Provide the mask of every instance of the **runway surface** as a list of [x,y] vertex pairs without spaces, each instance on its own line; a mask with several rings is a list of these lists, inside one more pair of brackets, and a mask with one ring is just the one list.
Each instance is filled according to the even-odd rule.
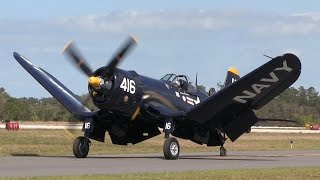
[[243,168],[261,168],[284,167],[315,166],[320,166],[320,150],[310,151],[252,151],[228,152],[228,156],[224,157],[217,156],[218,152],[202,153],[182,153],[179,160],[165,160],[162,154],[143,154],[117,155],[89,156],[84,159],[77,159],[72,156],[48,156],[44,157],[34,156],[24,156],[0,157],[0,177],[17,176],[46,176],[69,175],[100,174],[113,174],[120,173],[143,172],[183,171],[192,170],[236,169]]

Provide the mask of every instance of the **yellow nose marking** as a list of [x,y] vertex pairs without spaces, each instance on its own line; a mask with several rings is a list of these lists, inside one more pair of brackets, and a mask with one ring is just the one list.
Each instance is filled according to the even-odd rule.
[[98,87],[99,86],[101,81],[100,77],[91,76],[89,79],[89,84],[95,87]]

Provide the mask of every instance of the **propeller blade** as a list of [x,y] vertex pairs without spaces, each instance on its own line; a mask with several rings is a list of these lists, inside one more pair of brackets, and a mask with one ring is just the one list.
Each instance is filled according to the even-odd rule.
[[82,55],[80,53],[77,49],[72,41],[71,40],[65,47],[62,52],[67,55],[70,59],[77,67],[81,69],[81,71],[89,77],[93,74],[93,72],[92,70],[86,62]]
[[125,41],[125,42],[121,48],[118,51],[111,59],[109,63],[106,67],[106,68],[105,72],[107,76],[109,76],[113,74],[114,70],[119,63],[123,58],[124,56],[128,54],[128,53],[137,43],[137,39],[135,37],[131,36]]

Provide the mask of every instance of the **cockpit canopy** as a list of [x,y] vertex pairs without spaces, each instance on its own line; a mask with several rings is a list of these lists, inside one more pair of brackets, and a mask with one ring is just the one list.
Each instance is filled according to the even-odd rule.
[[166,74],[165,76],[160,79],[161,80],[168,83],[168,84],[172,84],[177,87],[182,91],[189,92],[197,92],[197,90],[193,84],[186,75],[167,74]]

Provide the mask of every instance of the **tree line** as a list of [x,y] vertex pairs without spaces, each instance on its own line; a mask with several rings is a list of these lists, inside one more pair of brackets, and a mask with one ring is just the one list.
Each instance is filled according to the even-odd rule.
[[12,97],[7,93],[6,93],[4,88],[0,88],[0,117],[2,121],[12,121],[10,120],[17,121],[71,121],[75,120],[71,113],[68,112],[57,100],[52,97],[40,98],[35,98],[31,97],[27,98],[18,98]]
[[[262,108],[256,111],[257,117],[272,118],[276,118],[296,120],[300,122],[302,126],[306,123],[315,123],[320,124],[320,97],[318,92],[313,87],[305,88],[301,86],[298,88],[290,87]],[[12,97],[6,92],[4,88],[0,88],[0,117],[2,121],[12,120],[17,121],[77,121],[59,102],[52,97],[40,98],[35,98],[31,97],[27,98],[18,98]],[[92,102],[89,102],[89,109],[93,108]],[[85,99],[85,95],[77,97],[80,99]],[[205,87],[202,87],[203,91],[205,91]]]
[[257,115],[260,117],[277,118],[290,119],[299,121],[302,126],[307,123],[312,124],[320,124],[320,97],[318,92],[312,87],[307,88],[307,89],[302,86],[298,88],[291,87],[286,90],[259,110],[257,111]]

